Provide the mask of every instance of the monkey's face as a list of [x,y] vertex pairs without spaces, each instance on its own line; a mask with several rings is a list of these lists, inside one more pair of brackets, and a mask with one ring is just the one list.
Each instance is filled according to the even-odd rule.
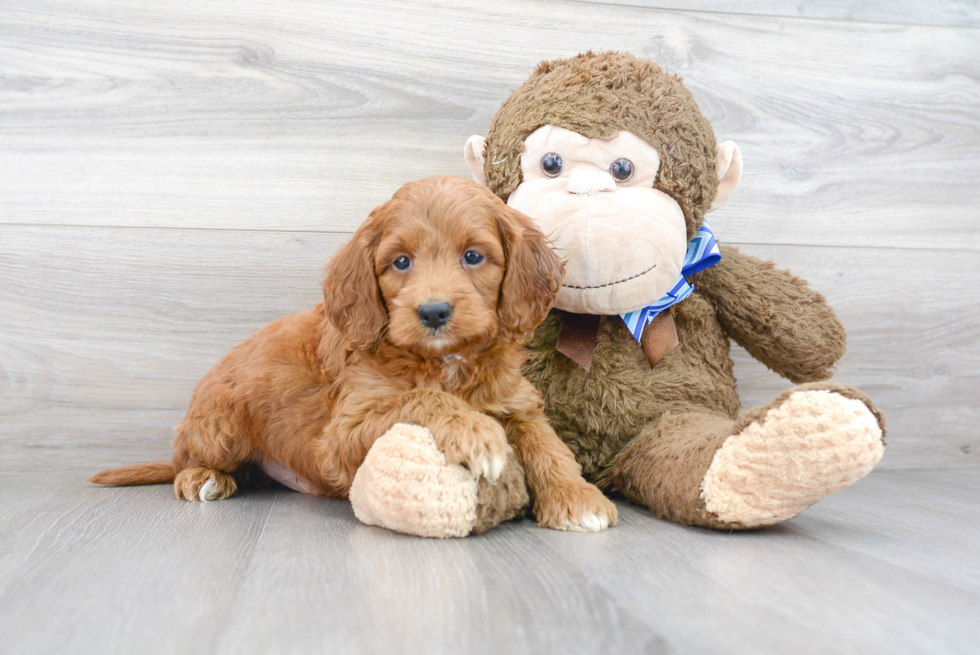
[[593,314],[619,314],[637,310],[660,299],[675,283],[681,271],[687,244],[685,216],[675,199],[653,187],[661,161],[656,149],[630,132],[622,131],[612,140],[590,139],[564,128],[548,125],[533,132],[525,141],[521,162],[523,181],[508,198],[507,204],[531,217],[551,240],[557,253],[567,259],[567,272],[555,306],[566,311]]

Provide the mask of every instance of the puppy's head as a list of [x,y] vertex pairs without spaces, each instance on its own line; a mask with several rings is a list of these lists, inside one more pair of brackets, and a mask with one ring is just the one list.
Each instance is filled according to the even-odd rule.
[[467,347],[488,345],[498,339],[520,341],[542,321],[555,301],[564,267],[541,233],[526,216],[509,207],[480,184],[452,176],[439,176],[410,183],[401,188],[390,201],[377,208],[328,265],[324,282],[325,306],[328,318],[344,336],[348,350],[366,349],[384,337],[397,346],[423,356],[445,355]]

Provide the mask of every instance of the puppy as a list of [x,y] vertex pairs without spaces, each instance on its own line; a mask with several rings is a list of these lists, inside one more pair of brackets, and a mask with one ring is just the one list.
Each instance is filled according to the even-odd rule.
[[325,301],[308,311],[278,320],[233,348],[197,385],[184,421],[175,429],[173,462],[136,465],[105,471],[90,478],[93,482],[118,485],[174,482],[176,497],[188,500],[226,499],[237,490],[232,473],[257,462],[276,479],[290,478],[295,489],[331,497],[346,497],[355,474],[374,441],[400,421],[428,427],[448,462],[466,466],[474,474],[495,482],[512,447],[523,464],[538,525],[555,529],[599,530],[616,523],[616,507],[581,476],[580,466],[546,421],[538,393],[521,375],[523,339],[547,316],[559,289],[564,266],[528,218],[512,209],[479,184],[449,175],[408,183],[372,214],[328,264],[323,285]]

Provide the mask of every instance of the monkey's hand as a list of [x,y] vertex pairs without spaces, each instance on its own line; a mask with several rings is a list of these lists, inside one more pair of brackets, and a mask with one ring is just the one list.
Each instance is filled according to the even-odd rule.
[[808,287],[808,283],[785,270],[776,269],[773,263],[741,253],[737,248],[722,246],[722,260],[715,266],[699,273],[691,278],[697,289],[713,303],[720,323],[727,334],[757,359],[782,376],[796,383],[828,379],[832,374],[832,368],[846,350],[846,334],[844,328],[822,295]]

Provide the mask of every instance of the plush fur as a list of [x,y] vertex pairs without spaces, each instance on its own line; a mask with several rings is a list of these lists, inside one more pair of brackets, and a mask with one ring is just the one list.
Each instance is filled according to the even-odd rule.
[[[818,491],[790,493],[799,509],[840,487],[838,478],[853,481],[871,469],[881,456],[885,429],[879,412],[865,395],[845,385],[824,382],[845,350],[845,330],[825,300],[804,281],[766,262],[723,246],[721,263],[690,278],[697,291],[672,309],[680,344],[653,367],[618,316],[602,316],[590,372],[556,351],[562,313],[554,310],[531,339],[524,373],[542,394],[550,421],[584,467],[585,474],[607,490],[622,492],[629,500],[646,505],[659,516],[688,524],[719,528],[754,528],[788,518],[785,508],[771,507],[744,518],[730,513],[724,519],[706,509],[705,494],[716,494],[728,503],[737,491],[719,482],[705,490],[705,476],[723,445],[736,454],[752,450],[736,446],[783,405],[796,392],[827,391],[827,416],[806,416],[795,408],[784,423],[773,422],[765,433],[773,449],[759,454],[759,470],[778,479],[790,448],[798,448],[799,460],[813,463],[794,472],[802,487]],[[487,136],[483,173],[490,189],[506,200],[522,182],[520,159],[526,137],[543,125],[557,125],[590,138],[609,139],[625,129],[657,148],[663,162],[653,186],[672,197],[683,210],[689,239],[702,223],[718,188],[715,134],[681,81],[649,60],[615,52],[583,55],[540,64],[528,80],[501,105]],[[741,413],[729,350],[731,338],[776,372],[796,383],[813,383],[792,389],[766,406]],[[829,458],[808,457],[805,451],[822,447],[846,462],[851,471],[819,464]],[[860,416],[854,416],[852,399],[859,399]],[[863,446],[855,449],[852,440],[862,440]],[[657,237],[638,233],[637,239]]]
[[[308,311],[280,319],[242,342],[218,363],[197,386],[185,419],[175,430],[173,465],[141,465],[99,473],[90,480],[110,484],[142,484],[173,479],[176,497],[188,500],[225,499],[237,490],[233,473],[253,462],[294,473],[300,489],[327,496],[346,497],[356,473],[374,442],[398,422],[428,427],[447,463],[467,465],[473,477],[495,482],[502,476],[512,446],[525,469],[539,525],[574,530],[583,520],[601,516],[608,524],[615,522],[615,507],[592,485],[582,480],[580,467],[545,420],[540,396],[521,375],[524,337],[544,318],[558,293],[563,267],[533,223],[476,183],[445,175],[407,184],[375,211],[331,260],[324,279],[324,302]],[[453,309],[446,325],[427,328],[419,318],[420,304],[446,301]],[[486,498],[481,528],[514,515],[519,507],[504,507]],[[477,251],[484,259],[474,265],[466,261],[465,252]],[[394,265],[404,256],[411,262],[403,271]]]
[[419,425],[397,424],[374,443],[356,474],[349,493],[352,507],[358,519],[365,523],[424,537],[445,538],[479,534],[522,513],[529,501],[522,465],[511,452],[500,478],[491,483],[486,477],[474,479],[464,467],[446,464],[445,455],[440,452],[430,431]]

